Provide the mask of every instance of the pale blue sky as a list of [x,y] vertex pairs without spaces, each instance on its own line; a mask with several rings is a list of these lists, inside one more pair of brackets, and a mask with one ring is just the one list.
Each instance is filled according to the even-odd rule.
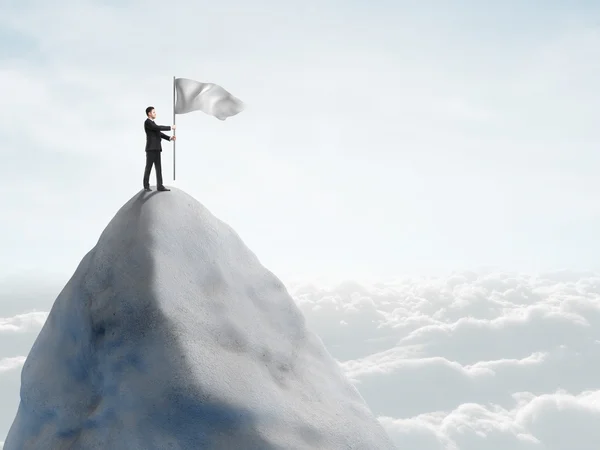
[[0,93],[3,109],[0,125],[3,182],[0,203],[0,272],[7,278],[24,271],[67,278],[122,204],[140,189],[144,162],[144,108],[151,103],[157,108],[159,124],[172,123],[172,75],[219,83],[247,104],[247,110],[224,123],[198,112],[178,117],[177,180],[172,182],[172,144],[166,144],[163,159],[166,184],[186,190],[234,228],[266,266],[282,277],[344,276],[349,278],[493,267],[510,270],[583,269],[600,270],[599,136],[596,124],[600,102],[600,4],[590,1],[470,2],[192,1],[103,1],[3,2],[0,6]]

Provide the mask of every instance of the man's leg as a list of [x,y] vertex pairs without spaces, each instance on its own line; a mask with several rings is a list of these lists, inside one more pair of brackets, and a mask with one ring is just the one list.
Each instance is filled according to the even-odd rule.
[[157,188],[163,187],[162,171],[161,156],[161,152],[156,152],[155,166],[156,176]]
[[157,152],[157,156],[155,161],[155,165],[157,184],[157,190],[163,191],[167,191],[170,189],[165,188],[163,184],[162,173],[161,152]]
[[143,185],[144,189],[149,189],[149,179],[152,167],[154,161],[153,154],[156,152],[147,151],[146,154],[146,162],[143,181]]

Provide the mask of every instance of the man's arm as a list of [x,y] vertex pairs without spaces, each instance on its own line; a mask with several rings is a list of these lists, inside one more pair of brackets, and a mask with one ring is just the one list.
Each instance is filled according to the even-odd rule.
[[161,132],[160,134],[162,138],[167,140],[171,140],[171,137]]
[[150,129],[154,131],[170,131],[172,126],[158,125],[154,122],[151,120],[147,119],[145,123],[146,126]]

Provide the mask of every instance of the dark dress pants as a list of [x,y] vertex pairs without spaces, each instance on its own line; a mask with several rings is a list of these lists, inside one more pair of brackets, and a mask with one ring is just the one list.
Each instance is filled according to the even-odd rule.
[[154,165],[156,174],[157,187],[162,187],[163,185],[162,173],[161,158],[161,151],[146,151],[146,163],[143,181],[143,187],[148,189],[149,185],[149,179],[153,164]]

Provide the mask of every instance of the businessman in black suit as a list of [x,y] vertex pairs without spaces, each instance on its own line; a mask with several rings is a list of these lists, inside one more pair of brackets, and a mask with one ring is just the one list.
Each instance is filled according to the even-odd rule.
[[144,127],[146,135],[146,145],[145,149],[146,155],[146,163],[143,181],[143,186],[145,191],[151,191],[149,184],[149,178],[153,164],[156,172],[157,191],[170,191],[163,185],[161,160],[162,144],[161,138],[170,141],[175,140],[176,136],[169,136],[161,132],[163,131],[175,130],[175,125],[171,126],[157,125],[154,121],[156,114],[154,107],[150,106],[146,108],[147,120],[145,120]]

